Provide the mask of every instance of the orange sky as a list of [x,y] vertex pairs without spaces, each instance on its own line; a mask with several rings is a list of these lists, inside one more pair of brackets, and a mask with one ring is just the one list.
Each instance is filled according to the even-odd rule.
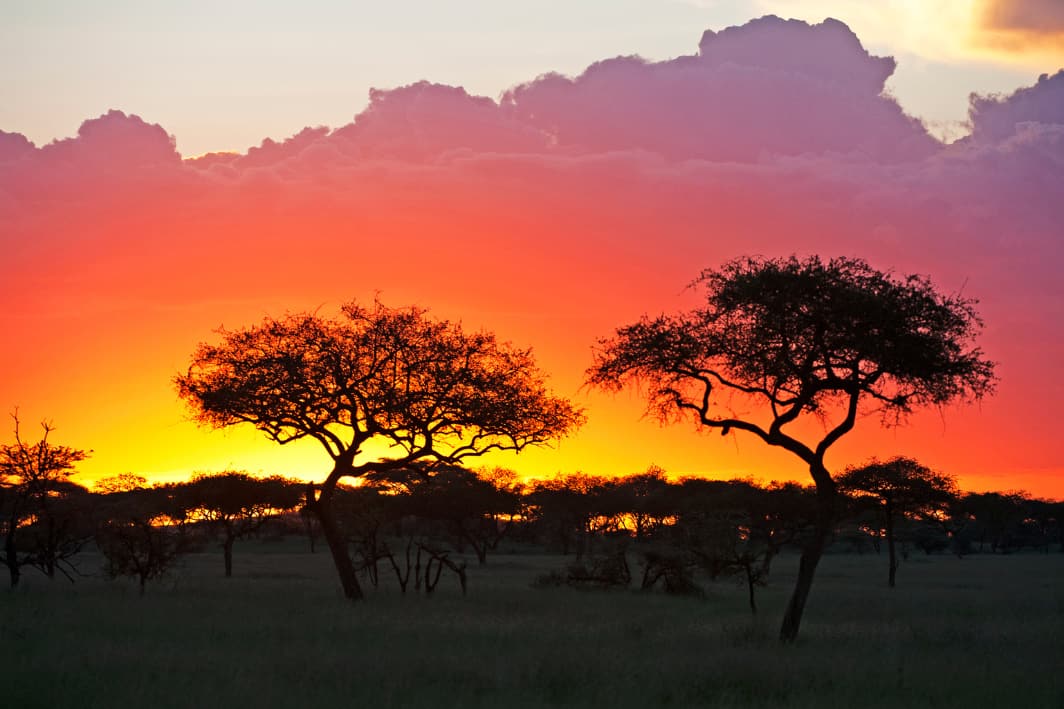
[[544,76],[497,102],[426,84],[379,94],[353,124],[310,132],[242,154],[182,161],[162,128],[118,112],[87,122],[75,138],[38,149],[0,133],[0,326],[6,334],[0,358],[0,404],[19,409],[25,427],[45,416],[57,425],[54,441],[95,451],[80,467],[87,480],[128,471],[159,480],[225,468],[313,476],[326,471],[327,457],[311,445],[280,449],[251,429],[197,430],[170,382],[215,327],[251,325],[267,314],[320,308],[327,315],[351,298],[427,306],[432,313],[533,348],[555,389],[588,409],[586,427],[554,448],[484,459],[534,477],[562,472],[634,473],[656,463],[671,473],[806,480],[798,461],[740,434],[722,438],[642,419],[638,392],[607,395],[580,388],[595,339],[642,315],[691,307],[697,295],[683,288],[702,270],[743,254],[863,256],[880,268],[928,274],[943,289],[978,298],[987,325],[981,344],[999,364],[1000,391],[979,405],[921,413],[902,428],[883,430],[874,416],[863,421],[828,457],[835,469],[876,456],[910,455],[953,475],[968,489],[1025,489],[1037,495],[1064,498],[1064,456],[1056,440],[1056,404],[1064,394],[1064,289],[1059,278],[1061,202],[1053,187],[1064,173],[1064,73],[1014,96],[985,102],[973,114],[973,138],[944,147],[880,92],[894,66],[867,54],[840,23],[817,26],[763,23],[703,39],[701,54],[653,65],[626,60],[598,65],[576,80]]

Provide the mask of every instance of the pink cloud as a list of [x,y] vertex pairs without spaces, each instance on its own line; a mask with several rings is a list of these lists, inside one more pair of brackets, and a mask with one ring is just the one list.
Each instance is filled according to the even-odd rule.
[[768,16],[739,27],[704,34],[697,55],[654,63],[635,57],[612,58],[593,65],[575,79],[549,74],[506,92],[502,104],[526,121],[555,136],[558,144],[589,151],[645,149],[676,159],[698,158],[729,161],[756,161],[764,156],[833,152],[895,161],[927,157],[937,145],[918,121],[905,115],[893,99],[883,94],[884,83],[894,69],[894,59],[870,56],[846,25],[832,19],[818,25]]
[[1064,69],[1053,75],[1043,74],[1034,86],[1018,89],[1009,96],[988,96],[972,95],[969,111],[973,139],[980,141],[998,141],[1010,139],[1024,123],[1038,123],[1049,125],[1064,124]]
[[41,154],[49,159],[75,162],[83,166],[91,165],[106,171],[119,171],[133,167],[149,165],[174,165],[182,159],[175,147],[175,141],[159,124],[149,124],[136,115],[128,115],[118,110],[112,110],[103,116],[83,122],[76,137],[55,141],[41,148]]
[[370,90],[370,105],[351,124],[336,131],[333,137],[347,143],[354,154],[364,158],[386,158],[408,160],[425,160],[452,150],[467,150],[477,152],[539,152],[547,146],[547,136],[503,112],[495,102],[487,98],[470,96],[461,88],[421,82],[393,90]]
[[21,134],[0,130],[0,162],[14,161],[31,153],[35,148],[34,144]]

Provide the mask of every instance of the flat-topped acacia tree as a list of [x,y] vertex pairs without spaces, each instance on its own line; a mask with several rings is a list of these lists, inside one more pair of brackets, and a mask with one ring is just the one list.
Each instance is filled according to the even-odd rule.
[[[782,259],[742,258],[703,272],[693,285],[705,288],[706,305],[681,315],[647,318],[617,330],[614,337],[600,340],[587,379],[591,385],[614,391],[632,383],[645,387],[649,411],[665,421],[693,418],[697,425],[727,433],[741,430],[795,455],[807,465],[817,490],[816,529],[804,545],[797,581],[782,622],[781,639],[795,640],[817,565],[834,527],[837,486],[824,460],[829,448],[853,428],[860,413],[879,409],[886,424],[898,424],[916,408],[980,398],[993,390],[994,366],[974,343],[982,325],[971,299],[939,293],[927,278],[914,275],[899,277],[876,270],[859,258],[837,258],[825,263],[817,256],[801,259],[794,256]],[[813,417],[820,425],[796,431],[794,423]]]
[[860,466],[848,467],[836,480],[842,491],[856,498],[871,501],[879,511],[883,521],[888,550],[888,587],[896,587],[896,574],[900,564],[896,551],[896,520],[914,516],[925,519],[933,519],[939,514],[946,512],[959,496],[958,487],[951,476],[937,472],[911,458],[899,456],[886,461],[874,459]]
[[[518,451],[558,439],[583,423],[583,414],[567,400],[550,394],[530,351],[499,342],[491,332],[465,332],[459,324],[430,318],[422,308],[391,309],[377,303],[367,307],[353,302],[343,306],[340,318],[329,319],[313,314],[291,314],[239,330],[220,330],[221,344],[200,343],[186,373],[174,377],[178,393],[192,408],[197,421],[216,428],[249,423],[280,445],[307,438],[320,442],[333,463],[323,482],[308,489],[307,504],[319,520],[347,598],[362,598],[355,567],[331,506],[339,481],[409,465],[417,461],[454,463],[495,450]],[[385,452],[384,457],[371,457],[366,447]]]

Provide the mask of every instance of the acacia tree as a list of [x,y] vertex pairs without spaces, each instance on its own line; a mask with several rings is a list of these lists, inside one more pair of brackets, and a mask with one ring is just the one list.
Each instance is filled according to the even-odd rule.
[[144,479],[126,475],[124,479],[112,479],[101,488],[111,490],[101,500],[99,514],[101,519],[96,531],[96,543],[106,561],[104,570],[111,579],[126,576],[138,579],[140,596],[144,595],[147,581],[165,576],[190,546],[185,523],[185,510],[175,486],[129,487],[129,483]]
[[258,325],[238,330],[220,330],[221,344],[201,343],[187,372],[174,378],[179,395],[191,406],[198,422],[219,428],[248,422],[280,445],[308,438],[319,442],[333,463],[324,481],[308,490],[307,505],[319,520],[347,598],[358,599],[362,594],[346,542],[331,507],[338,482],[420,461],[453,463],[494,450],[518,451],[562,437],[582,422],[582,414],[567,400],[550,395],[530,351],[499,342],[491,332],[465,332],[459,324],[431,319],[421,308],[390,309],[378,303],[368,307],[353,302],[343,306],[341,317],[332,320],[308,313],[265,319]]
[[234,541],[252,536],[278,513],[299,507],[303,486],[296,482],[277,476],[262,479],[253,477],[242,471],[224,471],[216,474],[196,474],[189,482],[179,486],[182,504],[193,521],[205,522],[211,530],[221,535],[225,574],[227,578],[232,576]]
[[57,570],[70,577],[62,567],[91,534],[82,535],[78,528],[76,510],[70,509],[68,497],[84,493],[84,489],[69,480],[77,463],[87,458],[87,451],[51,443],[48,439],[55,426],[46,421],[42,422],[43,437],[35,443],[29,443],[21,437],[19,417],[16,412],[11,415],[14,422],[14,443],[0,446],[0,527],[4,540],[4,562],[8,569],[11,587],[17,586],[21,576],[21,567],[25,565],[38,566],[51,579]]
[[[650,411],[664,420],[693,419],[699,426],[722,431],[743,431],[794,454],[807,465],[817,491],[817,522],[803,549],[797,581],[782,622],[781,639],[795,640],[817,565],[832,532],[836,511],[837,487],[824,459],[830,447],[853,428],[861,411],[879,410],[886,424],[898,424],[915,408],[983,397],[994,389],[994,366],[974,343],[982,325],[971,299],[939,293],[925,276],[897,276],[876,270],[860,258],[838,258],[825,262],[815,256],[803,260],[793,256],[780,259],[742,258],[703,272],[692,285],[705,288],[706,305],[681,315],[647,318],[617,330],[614,337],[600,340],[593,365],[587,372],[589,384],[613,391],[633,382],[645,386]],[[807,427],[797,432],[800,420],[819,419],[822,427]]]
[[837,481],[840,489],[856,496],[868,498],[881,505],[889,560],[888,585],[893,589],[896,584],[896,573],[899,564],[895,547],[897,518],[912,515],[931,517],[937,512],[945,512],[951,502],[957,498],[957,486],[951,477],[934,471],[911,458],[897,457],[883,463],[874,459],[863,466],[847,468]]

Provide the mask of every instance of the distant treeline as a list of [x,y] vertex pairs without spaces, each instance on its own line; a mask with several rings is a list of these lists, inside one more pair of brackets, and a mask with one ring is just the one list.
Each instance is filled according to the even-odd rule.
[[[815,491],[792,483],[759,484],[751,480],[668,479],[660,468],[627,477],[607,478],[576,474],[522,483],[513,471],[501,469],[474,471],[453,465],[412,466],[368,476],[358,485],[338,489],[335,514],[360,572],[372,586],[392,577],[402,591],[431,593],[443,577],[454,577],[465,589],[467,556],[482,565],[501,548],[573,555],[558,571],[536,580],[537,584],[603,587],[636,585],[697,594],[697,578],[737,575],[749,589],[751,608],[756,609],[754,589],[767,581],[772,561],[784,548],[799,547],[815,521]],[[221,545],[224,574],[232,575],[234,541],[255,535],[306,535],[309,552],[317,548],[322,530],[305,503],[312,484],[279,477],[260,478],[230,471],[196,476],[186,482],[149,486],[144,478],[128,475],[103,480],[91,491],[60,475],[36,480],[7,476],[0,480],[0,528],[11,585],[17,585],[23,568],[34,567],[49,577],[77,578],[79,553],[98,548],[108,575],[133,577],[141,586],[167,571],[183,553],[205,550],[212,541]],[[890,584],[898,565],[893,550],[896,545],[902,558],[911,553],[1009,553],[1025,550],[1064,552],[1064,503],[1039,499],[1017,492],[963,493],[945,475],[930,476],[913,460],[899,459],[848,470],[839,480],[846,499],[835,525],[834,550],[861,553],[891,549]]]

